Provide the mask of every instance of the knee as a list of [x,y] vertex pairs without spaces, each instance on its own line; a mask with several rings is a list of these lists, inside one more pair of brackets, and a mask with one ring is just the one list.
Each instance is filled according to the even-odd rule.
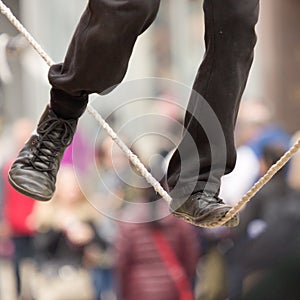
[[233,3],[231,4],[229,9],[231,12],[228,16],[231,20],[231,24],[235,25],[235,28],[240,28],[244,30],[253,30],[258,20],[259,8],[259,0],[248,0],[238,1],[234,0],[229,2]]
[[89,7],[92,12],[97,15],[102,13],[108,14],[113,16],[126,17],[129,15],[133,20],[137,17],[142,17],[146,18],[157,14],[158,8],[159,8],[160,0],[122,0],[124,1],[116,0],[89,0]]
[[[160,0],[126,0],[121,4],[119,5],[126,7],[130,9],[133,9],[137,11],[146,15],[150,14],[157,10],[159,6]],[[114,1],[119,2],[119,0],[116,0]]]
[[142,32],[152,23],[156,16],[159,8],[160,0],[93,0],[89,0],[89,8],[90,14],[95,23],[110,23],[109,27],[116,27],[116,32],[123,32],[124,29],[130,29],[130,31],[138,31]]
[[249,54],[251,54],[257,40],[257,38],[255,30],[255,26],[258,20],[258,16],[259,10],[258,0],[243,0],[242,2],[234,0],[227,2],[232,4],[227,7],[227,13],[224,13],[216,23],[220,25],[217,32],[223,32],[229,38],[234,42],[234,48],[233,46],[232,51],[236,50],[240,57],[245,56],[248,58]]
[[[121,11],[124,11],[125,13],[129,13],[132,15],[132,19],[136,19],[136,20],[146,24],[151,23],[152,23],[156,16],[159,8],[160,2],[160,0],[127,0],[120,4]],[[119,0],[115,1],[119,2]]]

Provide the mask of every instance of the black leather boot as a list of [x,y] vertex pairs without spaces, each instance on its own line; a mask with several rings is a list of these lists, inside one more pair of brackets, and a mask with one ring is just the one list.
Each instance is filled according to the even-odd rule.
[[37,131],[33,133],[22,149],[19,153],[17,158],[11,167],[8,176],[9,181],[16,190],[29,197],[39,200],[45,201],[51,199],[55,190],[56,177],[64,151],[71,144],[77,125],[78,119],[63,119],[58,117],[48,105],[41,118],[37,127]]
[[[214,194],[202,191],[204,192],[199,192],[192,195],[185,201],[173,199],[170,205],[170,210],[173,215],[197,226],[208,227],[213,227],[219,220],[225,216],[227,212],[231,209],[231,206],[224,204],[224,202]],[[224,226],[231,227],[237,226],[239,223],[239,217],[236,213],[236,215],[225,223]]]

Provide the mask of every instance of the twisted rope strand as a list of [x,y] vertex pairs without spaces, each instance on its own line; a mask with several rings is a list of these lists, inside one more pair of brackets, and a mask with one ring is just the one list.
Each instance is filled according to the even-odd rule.
[[274,175],[283,167],[284,167],[291,158],[299,151],[300,147],[300,139],[298,139],[294,144],[276,163],[271,166],[264,176],[261,177],[250,189],[232,209],[230,209],[226,215],[220,220],[214,224],[214,228],[216,226],[220,226],[227,222],[229,220],[239,211],[243,208],[246,203],[250,201],[250,200],[265,184],[269,182]]
[[[170,203],[172,199],[168,193],[163,188],[160,184],[148,171],[139,159],[126,145],[117,135],[116,133],[95,109],[89,104],[87,107],[87,111],[93,116],[98,123],[107,133],[121,149],[135,167],[146,180],[150,184],[152,185],[156,192],[161,195],[163,199]],[[210,228],[224,225],[229,220],[244,207],[245,204],[275,175],[292,157],[300,148],[300,138],[267,172],[264,176],[259,179],[253,186],[241,199],[235,206],[231,208],[225,216],[215,223],[208,226]],[[33,37],[12,13],[10,9],[0,0],[0,10],[16,28],[19,32],[23,34],[24,36],[36,51],[50,67],[53,63],[53,61]]]
[[158,193],[169,203],[170,203],[172,199],[169,194],[165,191],[159,182],[152,176],[139,159],[127,146],[117,135],[115,132],[109,125],[93,107],[92,107],[89,103],[88,108],[89,113],[93,116],[100,125],[101,127],[105,129],[108,134],[113,140],[120,148],[130,160],[137,170],[155,190]]

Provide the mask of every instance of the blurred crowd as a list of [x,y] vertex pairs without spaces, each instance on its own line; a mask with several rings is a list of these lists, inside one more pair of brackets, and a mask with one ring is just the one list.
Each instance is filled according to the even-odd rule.
[[[76,144],[76,169],[74,165],[72,146],[66,152],[58,178],[56,194],[50,202],[37,202],[15,191],[8,182],[7,175],[10,164],[35,126],[30,119],[18,119],[13,125],[5,124],[5,118],[0,121],[0,300],[24,299],[35,300],[177,300],[300,299],[300,289],[298,281],[300,274],[300,175],[300,153],[296,154],[291,161],[268,182],[241,211],[241,224],[233,229],[222,227],[214,229],[196,228],[169,215],[166,203],[160,200],[151,188],[145,185],[125,156],[114,148],[113,142],[108,138],[102,139],[93,154],[90,150],[90,141],[84,141],[84,134],[79,131],[74,140]],[[268,106],[261,101],[249,99],[242,102],[236,128],[237,162],[234,171],[223,178],[220,194],[224,201],[232,205],[236,204],[251,187],[284,153],[300,136],[299,131],[290,136],[276,123]],[[10,39],[6,35],[0,35],[0,85],[10,79],[10,69],[4,64],[6,52],[15,55],[17,50],[26,46],[21,38]],[[158,142],[157,152],[161,159],[148,166],[164,185],[163,167],[171,149]],[[158,108],[160,114],[180,122],[182,117],[170,103],[162,102]],[[98,177],[91,176],[87,168],[86,159],[93,159],[97,166]],[[164,128],[173,136],[181,136],[178,127]],[[142,153],[135,147],[134,152],[143,157]]]
[[[169,215],[166,203],[160,200],[152,189],[135,183],[130,177],[139,178],[123,154],[114,149],[114,143],[108,138],[103,139],[94,153],[99,176],[98,180],[91,178],[78,182],[73,164],[71,147],[65,154],[57,183],[56,194],[50,202],[38,202],[16,192],[7,182],[7,172],[11,161],[33,128],[32,121],[20,118],[10,128],[3,130],[1,138],[0,239],[0,299],[73,300],[111,299],[132,300],[141,299],[171,300],[273,299],[297,299],[300,293],[296,278],[300,275],[300,259],[299,255],[300,239],[298,232],[300,228],[300,182],[298,174],[300,167],[300,154],[296,154],[289,164],[276,174],[264,188],[258,192],[241,213],[241,224],[236,228],[231,229],[223,227],[212,229],[196,228]],[[242,103],[236,130],[237,164],[234,171],[223,178],[221,195],[227,203],[234,205],[269,167],[276,162],[300,135],[296,133],[291,137],[275,123],[269,110],[263,102],[248,99]],[[86,183],[94,187],[90,196],[83,192],[82,185]],[[163,160],[171,149],[162,148],[161,160],[156,167],[163,166]],[[90,176],[83,163],[79,169],[84,178]],[[80,149],[81,159],[89,155],[88,149]],[[83,139],[79,132],[76,141]],[[81,147],[88,147],[88,143],[82,143]],[[163,176],[160,183],[165,184]]]

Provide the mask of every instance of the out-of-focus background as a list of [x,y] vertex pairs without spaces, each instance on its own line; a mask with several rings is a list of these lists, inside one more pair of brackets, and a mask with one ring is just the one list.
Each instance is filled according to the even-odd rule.
[[[69,300],[80,299],[136,299],[134,291],[148,299],[177,300],[179,293],[168,265],[160,254],[161,245],[157,245],[155,231],[163,232],[169,241],[175,254],[180,262],[180,270],[191,283],[191,289],[197,300],[245,299],[300,299],[300,288],[296,279],[300,277],[300,175],[300,154],[296,154],[288,166],[278,173],[241,213],[241,225],[234,229],[223,228],[208,230],[193,227],[171,217],[160,220],[160,214],[168,210],[162,203],[154,204],[145,212],[129,203],[152,203],[155,196],[122,155],[91,118],[83,116],[72,148],[67,151],[58,180],[56,196],[48,203],[38,203],[15,192],[7,183],[6,176],[9,165],[20,147],[28,137],[49,99],[48,67],[2,14],[0,17],[0,286],[0,300],[29,299]],[[204,24],[201,0],[163,0],[156,22],[138,39],[124,82],[136,82],[142,88],[146,100],[122,106],[118,97],[110,96],[102,99],[97,94],[91,97],[99,110],[159,179],[163,172],[160,167],[180,137],[181,123],[188,98],[178,98],[170,87],[172,82],[178,82],[180,86],[191,86],[196,72],[204,53]],[[300,84],[300,3],[295,0],[263,0],[261,4],[260,20],[257,26],[258,41],[255,51],[255,58],[243,99],[236,127],[237,163],[235,170],[223,180],[221,195],[227,203],[234,204],[273,163],[299,138]],[[43,47],[54,61],[61,62],[80,16],[86,5],[87,0],[3,0]],[[147,223],[125,223],[116,220],[143,220],[145,215],[158,221]],[[96,175],[89,170],[91,157],[97,168]],[[150,101],[146,98],[158,98],[166,101]],[[160,81],[148,79],[152,77],[165,78]],[[76,171],[77,181],[74,174],[74,162]]]

